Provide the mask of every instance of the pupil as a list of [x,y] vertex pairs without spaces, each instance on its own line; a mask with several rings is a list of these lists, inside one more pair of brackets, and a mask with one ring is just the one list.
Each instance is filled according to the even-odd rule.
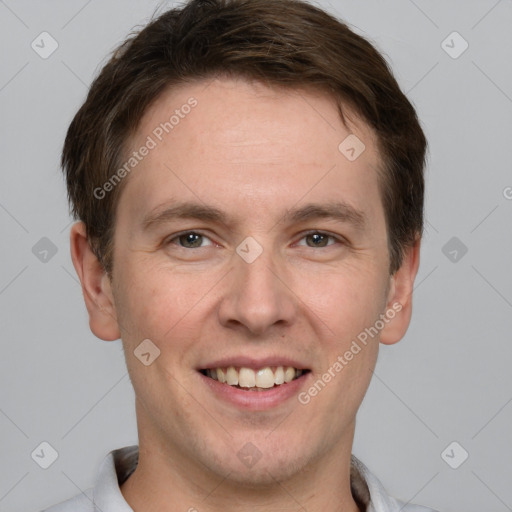
[[319,233],[315,233],[315,234],[308,235],[313,242],[313,246],[317,246],[315,247],[321,246],[325,246],[327,241],[327,236]]
[[201,240],[202,236],[196,233],[187,233],[189,234],[182,235],[180,238],[180,242],[184,245],[188,247],[199,247],[201,244]]

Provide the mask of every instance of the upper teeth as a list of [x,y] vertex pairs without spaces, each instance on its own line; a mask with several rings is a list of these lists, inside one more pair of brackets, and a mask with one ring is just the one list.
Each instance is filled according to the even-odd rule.
[[231,366],[226,368],[206,369],[206,374],[210,377],[220,382],[234,386],[239,385],[240,387],[251,388],[257,387],[262,388],[268,388],[285,383],[291,382],[293,379],[302,375],[303,371],[292,367],[285,367],[281,366],[275,367],[275,371],[270,367],[265,367],[255,371],[253,369],[244,367],[238,368]]

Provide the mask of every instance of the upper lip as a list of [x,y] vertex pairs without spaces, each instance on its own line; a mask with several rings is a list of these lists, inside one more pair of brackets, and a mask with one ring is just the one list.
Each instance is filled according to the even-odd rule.
[[305,370],[309,368],[300,362],[291,358],[282,356],[275,356],[264,358],[255,358],[247,356],[238,356],[234,357],[229,357],[220,359],[207,363],[203,366],[199,367],[198,370],[233,367],[242,367],[249,368],[256,370],[266,367],[276,367],[280,366],[287,367],[293,367],[300,370]]

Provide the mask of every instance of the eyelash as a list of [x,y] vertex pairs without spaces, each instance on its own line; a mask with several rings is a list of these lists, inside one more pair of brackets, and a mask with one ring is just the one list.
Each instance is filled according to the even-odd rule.
[[[190,230],[188,231],[181,232],[175,235],[170,238],[166,239],[165,245],[175,244],[179,247],[185,249],[196,249],[204,247],[191,248],[185,247],[178,245],[177,240],[184,235],[193,234],[201,236],[207,239],[212,243],[207,245],[218,245],[206,235],[199,231]],[[304,233],[299,240],[300,241],[306,238],[311,235],[316,234],[328,237],[329,239],[341,244],[346,244],[346,241],[340,237],[324,231],[318,230],[311,230]],[[320,246],[319,248],[327,247],[333,245],[332,243],[328,243],[327,246]],[[315,247],[305,246],[311,248]]]
[[[300,241],[311,235],[316,234],[326,237],[331,240],[338,243],[339,244],[345,244],[344,240],[340,237],[332,234],[331,233],[319,230],[310,230],[303,234],[299,240]],[[334,243],[329,243],[325,246],[318,247],[321,248],[328,247],[328,246],[335,245]],[[305,246],[309,248],[313,248],[315,247]]]
[[212,242],[211,245],[217,245],[209,237],[199,231],[191,230],[187,231],[186,231],[178,233],[170,238],[166,239],[164,243],[166,245],[175,244],[184,249],[191,249],[186,247],[180,246],[175,242],[179,240],[180,237],[190,234],[193,234],[201,236],[204,238],[206,238]]

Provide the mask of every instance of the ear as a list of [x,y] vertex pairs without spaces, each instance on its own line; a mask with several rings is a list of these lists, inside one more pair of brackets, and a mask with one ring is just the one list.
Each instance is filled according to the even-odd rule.
[[415,278],[418,270],[420,257],[420,236],[413,245],[405,250],[401,267],[390,278],[390,286],[386,308],[386,316],[389,320],[381,331],[380,342],[389,345],[396,343],[404,336],[409,326],[412,313],[412,296]]
[[82,221],[72,225],[70,236],[71,255],[74,267],[79,277],[86,306],[89,316],[90,329],[97,337],[106,341],[112,341],[120,338],[120,332],[118,326],[110,279],[106,272],[91,248],[87,238],[85,225]]

